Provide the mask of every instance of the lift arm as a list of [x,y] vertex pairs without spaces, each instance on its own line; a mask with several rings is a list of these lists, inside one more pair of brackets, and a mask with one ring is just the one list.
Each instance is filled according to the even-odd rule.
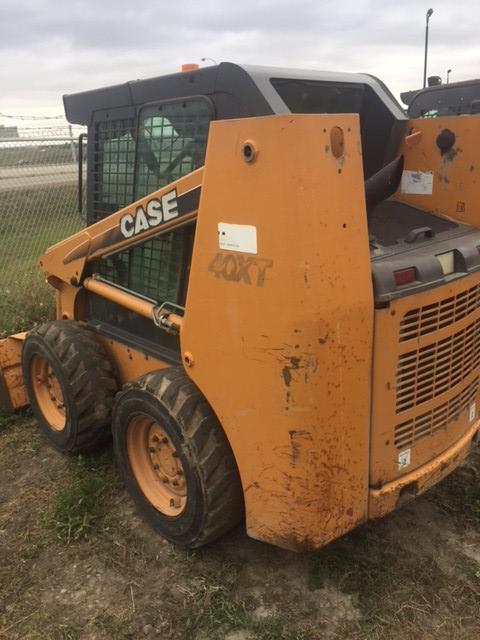
[[197,216],[204,168],[200,168],[172,183],[144,197],[91,226],[50,247],[41,257],[39,263],[51,283],[56,279],[69,285],[78,286],[83,283],[87,264],[104,256],[140,242],[155,234],[166,232],[179,225],[189,222]]

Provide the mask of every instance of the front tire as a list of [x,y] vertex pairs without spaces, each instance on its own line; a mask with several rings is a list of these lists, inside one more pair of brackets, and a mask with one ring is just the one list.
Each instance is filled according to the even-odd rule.
[[113,437],[118,466],[125,479],[126,485],[140,512],[156,531],[175,544],[191,548],[199,547],[219,537],[240,521],[243,516],[243,494],[237,467],[230,445],[217,418],[201,393],[180,368],[171,368],[148,374],[126,386],[116,399],[113,416]]
[[74,321],[52,321],[35,328],[28,334],[23,347],[22,362],[25,385],[33,412],[42,431],[54,447],[64,453],[73,454],[92,451],[100,447],[110,436],[111,412],[117,387],[111,365],[101,344],[90,329],[82,323]]

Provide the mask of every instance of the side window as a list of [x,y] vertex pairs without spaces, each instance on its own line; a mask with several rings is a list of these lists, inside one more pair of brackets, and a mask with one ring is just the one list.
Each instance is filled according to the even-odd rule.
[[133,118],[106,120],[95,124],[94,137],[95,151],[94,162],[93,217],[92,222],[97,221],[131,203],[134,199],[135,140],[132,134],[134,123]]
[[145,107],[140,111],[136,163],[136,176],[135,199],[140,198],[200,167],[204,162],[209,124],[213,114],[207,100],[194,100],[170,102],[159,105]]
[[[208,101],[192,99],[141,108],[137,133],[134,196],[128,202],[135,201],[203,165],[205,155],[209,123],[213,115]],[[184,305],[193,245],[194,225],[189,225],[149,239],[102,259],[97,270],[105,279],[160,303],[167,301]],[[110,178],[108,155],[104,151],[104,184],[109,186],[109,193],[116,194],[128,174],[128,184],[132,185],[130,155],[123,156],[123,138],[110,139],[112,154],[111,163],[124,166],[127,173],[119,174],[115,180]],[[128,162],[120,162],[120,158],[128,158]]]
[[111,282],[136,292],[156,302],[163,302],[167,301],[182,305],[185,304],[186,288],[193,244],[194,226],[188,225],[176,230],[147,240],[132,247],[111,255],[101,260],[98,267],[98,272],[102,277]]

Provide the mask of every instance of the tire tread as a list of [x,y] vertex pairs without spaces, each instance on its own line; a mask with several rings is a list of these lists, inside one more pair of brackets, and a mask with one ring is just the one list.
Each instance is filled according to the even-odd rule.
[[149,373],[144,376],[125,385],[124,390],[135,388],[151,393],[169,412],[171,416],[182,428],[186,446],[191,447],[194,459],[198,461],[196,468],[200,476],[205,501],[204,520],[197,537],[189,543],[189,547],[194,548],[202,546],[221,536],[241,520],[244,514],[244,500],[237,465],[227,438],[219,421],[203,395],[182,369],[178,366]]
[[60,361],[73,397],[73,410],[76,414],[77,424],[75,441],[69,446],[68,453],[73,454],[93,451],[103,445],[110,437],[110,428],[111,414],[117,388],[112,366],[108,359],[104,348],[91,329],[84,322],[57,320],[40,325],[29,332],[29,336],[37,336],[41,338]]

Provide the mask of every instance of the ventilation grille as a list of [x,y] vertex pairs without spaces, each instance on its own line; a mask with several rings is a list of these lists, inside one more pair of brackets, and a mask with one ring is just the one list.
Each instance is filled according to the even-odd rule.
[[396,412],[401,412],[428,401],[458,384],[468,376],[480,363],[480,318],[461,331],[437,342],[407,353],[400,356],[398,361],[397,378]]
[[406,313],[400,324],[400,342],[402,342],[432,333],[462,319],[480,307],[480,284],[461,292],[456,295],[420,308],[413,309]]
[[402,423],[395,427],[395,437],[394,441],[397,448],[402,449],[413,444],[426,437],[434,435],[437,432],[446,428],[452,422],[458,420],[462,412],[466,410],[475,399],[477,395],[479,378],[477,378],[460,393],[448,401],[433,409],[410,420]]

